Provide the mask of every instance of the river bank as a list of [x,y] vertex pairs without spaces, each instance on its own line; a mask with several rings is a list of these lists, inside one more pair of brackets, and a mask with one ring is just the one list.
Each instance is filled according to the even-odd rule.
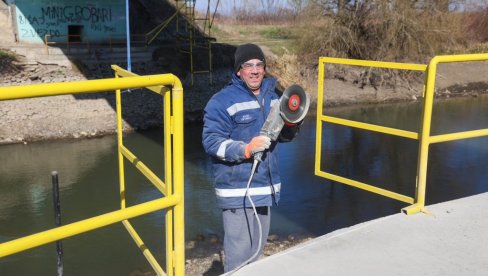
[[[190,241],[186,243],[186,248],[185,252],[186,256],[185,271],[185,275],[203,275],[210,276],[223,274],[223,257],[222,242],[219,237],[215,236],[204,237],[203,235],[194,240]],[[290,235],[287,237],[280,237],[276,235],[270,235],[269,237],[263,253],[263,258],[267,257],[312,239],[314,237],[306,236],[300,236]],[[152,271],[142,275],[153,275]]]
[[[73,96],[69,95],[6,101],[0,101],[0,144],[19,143],[56,139],[72,139],[96,137],[116,133],[115,95],[108,92]],[[418,101],[422,99],[423,84],[418,81],[401,81],[394,87],[387,85],[376,85],[372,82],[360,82],[361,71],[337,71],[325,81],[325,106],[330,107],[348,105],[408,101]],[[488,92],[488,85],[485,81],[485,74],[488,70],[486,62],[443,64],[439,66],[436,85],[436,98],[446,98],[464,96],[476,96]],[[0,86],[12,86],[45,83],[76,82],[90,79],[81,72],[67,67],[26,62],[18,62],[9,67],[4,67],[0,82]],[[123,107],[124,131],[142,130],[161,126],[162,114],[161,106],[162,101],[160,96],[139,89],[123,94]],[[185,123],[201,122],[202,116],[202,109],[213,94],[227,84],[231,76],[231,70],[222,68],[214,72],[212,85],[206,75],[196,75],[195,84],[191,87],[189,73],[182,79],[184,90]],[[316,72],[309,72],[300,79],[293,81],[304,87],[316,99]],[[289,74],[276,65],[277,70],[273,71],[270,65],[269,74]],[[285,88],[290,78],[279,79],[281,86]],[[156,66],[153,72],[165,72]],[[271,66],[274,59],[269,57]],[[317,105],[312,102],[312,109]]]
[[[18,100],[0,101],[0,144],[23,143],[45,140],[89,138],[116,133],[116,119],[115,94],[111,92],[102,93],[34,98]],[[31,85],[47,83],[57,83],[76,82],[109,77],[84,72],[63,66],[20,60],[1,66],[0,86],[6,87],[24,85]],[[125,132],[148,129],[162,126],[162,96],[140,89],[134,89],[123,94],[123,116]],[[188,124],[201,119],[201,111],[203,104],[207,102],[213,93],[222,87],[231,75],[216,69],[213,75],[213,83],[210,85],[208,76],[200,75],[195,76],[195,86],[190,86],[191,79],[189,74],[179,75],[184,87],[184,98],[185,120]],[[140,75],[148,75],[165,73],[164,63],[154,62],[150,66],[151,70]]]

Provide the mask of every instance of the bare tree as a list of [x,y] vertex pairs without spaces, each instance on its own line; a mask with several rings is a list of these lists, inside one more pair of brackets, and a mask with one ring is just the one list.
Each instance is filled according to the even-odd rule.
[[262,7],[265,14],[273,13],[279,6],[278,0],[260,0],[261,2]]
[[[321,7],[326,11],[336,14],[349,11],[356,10],[360,7],[375,7],[386,6],[391,8],[396,5],[400,4],[404,5],[408,5],[413,8],[420,10],[427,10],[443,12],[458,11],[468,9],[474,5],[485,7],[487,6],[488,0],[416,0],[312,0],[308,2],[312,2]],[[288,0],[292,2],[296,0]]]
[[291,7],[293,11],[293,14],[298,15],[303,9],[307,4],[308,0],[287,0],[288,3]]

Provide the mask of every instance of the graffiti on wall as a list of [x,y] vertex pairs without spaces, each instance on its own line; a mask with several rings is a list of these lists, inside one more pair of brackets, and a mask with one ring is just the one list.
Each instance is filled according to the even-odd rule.
[[[45,35],[57,36],[68,35],[67,30],[69,25],[76,25],[83,26],[83,31],[88,38],[91,35],[95,37],[105,35],[125,33],[125,29],[121,16],[116,16],[122,11],[120,7],[85,5],[52,5],[52,0],[48,6],[38,5],[25,6],[23,8],[17,4],[17,22],[19,39],[32,41],[37,40],[43,41]],[[118,26],[124,26],[123,29],[116,27]]]
[[112,21],[112,8],[101,8],[82,6],[69,6],[59,7],[53,6],[51,7],[41,7],[42,20],[43,19],[47,18],[51,20],[57,20],[65,22],[79,22],[83,21],[93,23]]

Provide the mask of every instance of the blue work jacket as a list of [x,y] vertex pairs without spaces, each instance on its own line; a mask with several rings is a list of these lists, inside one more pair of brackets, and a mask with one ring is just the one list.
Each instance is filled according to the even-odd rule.
[[[279,97],[276,91],[276,78],[264,78],[260,90],[260,95],[257,97],[248,89],[246,85],[238,76],[234,74],[231,83],[213,96],[209,101],[204,110],[204,124],[202,138],[204,149],[213,158],[213,170],[215,181],[215,190],[219,207],[225,209],[251,207],[249,201],[245,197],[246,187],[251,174],[253,158],[246,159],[244,155],[244,149],[254,136],[258,136],[273,104],[279,102]],[[277,143],[273,142],[270,147],[264,154],[252,180],[249,192],[255,206],[270,206],[279,201],[281,184],[278,166],[279,162]]]

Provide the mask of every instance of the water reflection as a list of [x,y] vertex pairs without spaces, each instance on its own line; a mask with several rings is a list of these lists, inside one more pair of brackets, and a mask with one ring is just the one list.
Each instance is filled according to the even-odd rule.
[[[60,175],[62,220],[64,224],[119,209],[116,138],[112,137],[79,141],[62,141],[0,147],[0,242],[54,227],[52,208],[50,173],[56,169]],[[283,236],[290,234],[320,235],[337,229],[398,212],[407,204],[314,176],[315,138],[315,118],[308,118],[295,142],[281,145],[280,168],[282,172],[283,191],[279,206],[273,208],[271,232]],[[418,145],[412,140],[324,123],[322,147],[322,170],[414,197]],[[487,178],[488,138],[476,138],[432,145],[430,150],[426,202],[430,204],[488,191]],[[69,275],[127,275],[136,271],[150,271],[151,269],[121,225],[118,224],[65,240],[65,272]],[[199,235],[222,234],[221,217],[217,208],[213,189],[210,158],[204,153],[200,142],[201,126],[193,125],[185,128],[185,194],[186,238],[192,239]],[[487,97],[438,102],[434,108],[432,133],[437,134],[476,129],[488,128]],[[419,104],[403,104],[366,107],[327,109],[326,114],[417,132],[421,115]],[[56,258],[54,243],[1,259],[0,275],[55,275]],[[126,142],[129,148],[160,177],[164,178],[164,168],[161,130],[127,135]],[[164,264],[164,219],[161,211],[131,220],[146,243],[160,261]],[[161,197],[160,193],[135,169],[127,164],[127,206]]]

